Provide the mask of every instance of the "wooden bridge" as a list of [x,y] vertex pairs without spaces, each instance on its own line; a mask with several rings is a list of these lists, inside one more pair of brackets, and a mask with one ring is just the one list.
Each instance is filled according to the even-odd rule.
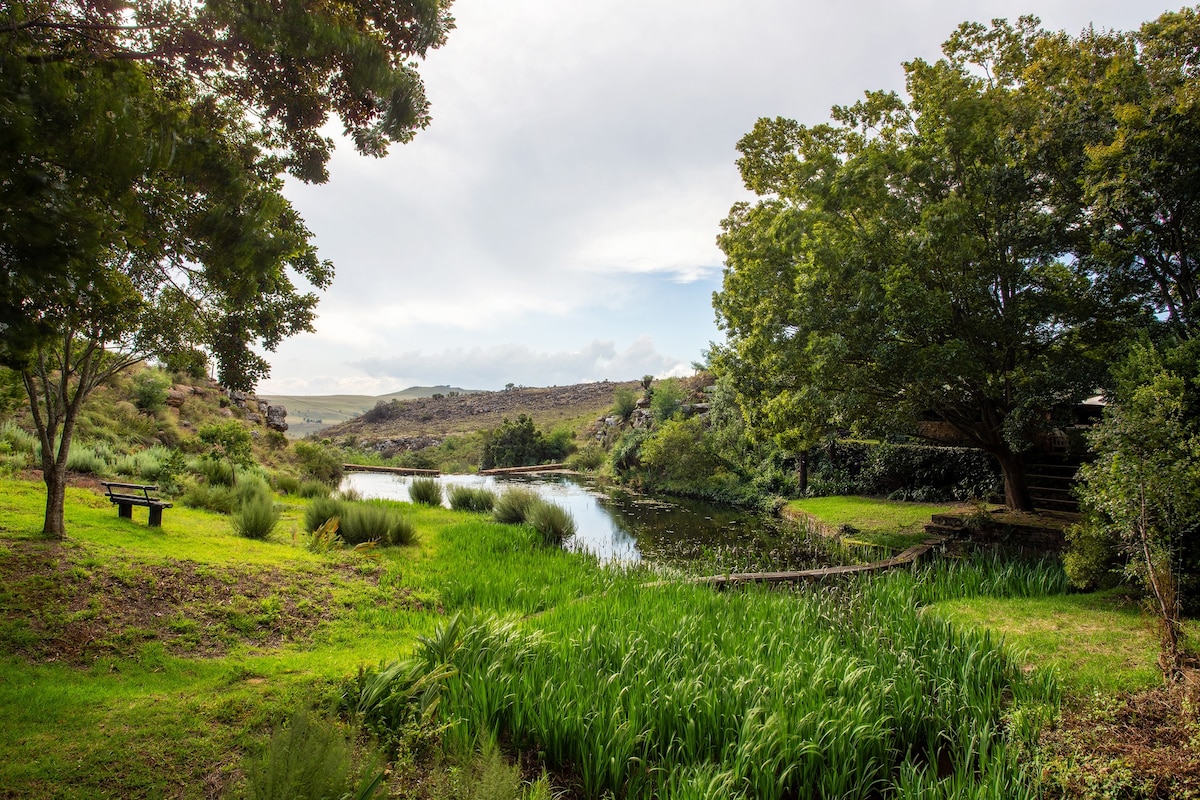
[[550,472],[566,470],[568,467],[566,463],[551,464],[528,466],[497,468],[479,471],[478,475],[530,474],[528,473]]
[[690,583],[710,585],[722,589],[746,583],[794,583],[804,581],[817,581],[829,578],[881,571],[911,564],[934,548],[944,543],[947,537],[935,536],[927,539],[921,543],[910,547],[892,558],[867,564],[840,566],[798,571],[742,573],[701,577],[690,579]]
[[408,468],[353,464],[343,464],[344,471],[372,472],[414,476],[437,476],[441,474],[438,470]]

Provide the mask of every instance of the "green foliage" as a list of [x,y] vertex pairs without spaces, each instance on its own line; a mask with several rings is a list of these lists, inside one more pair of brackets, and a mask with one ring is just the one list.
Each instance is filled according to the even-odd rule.
[[496,501],[496,496],[494,492],[483,487],[475,487],[459,485],[453,485],[449,491],[449,503],[451,508],[457,510],[471,511],[479,513],[491,513]]
[[335,487],[342,479],[344,472],[342,460],[337,452],[323,444],[301,441],[296,441],[293,446],[295,454],[300,464],[303,475]]
[[359,545],[370,542],[377,542],[383,545],[398,546],[411,544],[416,538],[416,526],[406,512],[397,504],[386,501],[354,501],[329,497],[313,499],[305,511],[304,524],[306,532],[313,533],[333,519],[338,519],[337,533],[347,545]]
[[72,448],[67,460],[67,470],[101,476],[108,472],[108,464],[105,458],[93,448],[85,445],[77,445]]
[[414,478],[409,485],[409,497],[413,503],[431,506],[441,506],[443,493],[441,483],[435,478]]
[[[704,483],[727,466],[716,451],[703,421],[698,416],[687,419],[670,419],[658,425],[650,436],[643,442],[640,453],[641,464],[650,480],[666,484]],[[656,389],[656,398],[660,395]]]
[[945,57],[933,63],[918,58],[905,63],[906,93],[870,92],[857,104],[834,107],[831,122],[810,127],[785,119],[761,119],[739,145],[741,175],[760,200],[732,208],[719,242],[728,259],[723,288],[713,300],[727,341],[711,352],[712,369],[730,378],[750,424],[795,452],[813,446],[834,430],[855,424],[868,433],[904,432],[932,411],[1006,466],[1006,503],[1026,511],[1031,506],[1019,456],[1047,424],[1048,409],[1080,401],[1102,383],[1106,352],[1140,316],[1139,304],[1096,275],[1083,229],[1090,214],[1079,202],[1077,160],[1088,148],[1074,137],[1084,132],[1057,90],[1038,83],[1062,74],[1050,53],[1054,49],[1031,17],[1014,23],[963,24],[944,45]]
[[226,514],[232,513],[236,504],[235,497],[232,489],[224,485],[209,483],[195,483],[187,486],[184,492],[180,498],[180,502],[185,506]]
[[627,421],[630,417],[636,408],[637,398],[632,389],[623,386],[615,390],[614,395],[614,404],[612,409],[612,413],[623,421]]
[[631,429],[626,431],[614,445],[610,454],[610,462],[616,474],[624,474],[636,469],[641,465],[641,449],[646,440],[652,435],[648,429]]
[[1200,606],[1200,387],[1194,382],[1200,360],[1200,345],[1194,340],[1163,352],[1144,342],[1135,346],[1122,368],[1119,381],[1101,422],[1088,438],[1096,458],[1081,469],[1082,486],[1079,492],[1084,518],[1071,537],[1073,577],[1083,583],[1102,578],[1111,543],[1125,559],[1126,573],[1140,582],[1151,596],[1150,604],[1164,627],[1164,640],[1171,664],[1178,664],[1180,621],[1183,608]]
[[502,493],[496,501],[492,511],[495,521],[507,524],[520,524],[526,521],[532,507],[540,502],[536,493],[531,490],[520,487],[511,487]]
[[351,768],[351,747],[335,722],[313,717],[304,711],[296,714],[279,730],[273,734],[264,753],[260,757],[249,760],[246,767],[248,797],[254,800],[340,800],[348,785]]
[[548,439],[535,426],[532,418],[521,413],[515,421],[505,418],[499,428],[486,432],[484,437],[481,469],[489,469],[499,467],[530,466],[563,459],[566,455],[570,446],[570,431],[555,431]]
[[575,520],[569,512],[556,504],[540,501],[531,506],[526,513],[525,521],[532,526],[538,534],[543,545],[555,547],[561,546],[565,539],[575,534],[576,530]]
[[170,377],[158,370],[146,368],[140,371],[133,377],[134,401],[138,409],[144,413],[153,415],[163,410],[166,406],[167,392],[171,385]]
[[280,518],[280,513],[275,507],[270,490],[262,483],[261,488],[267,491],[243,492],[243,487],[248,483],[244,481],[237,491],[238,497],[231,518],[233,529],[239,535],[251,539],[266,540],[274,530]]
[[286,495],[298,495],[301,483],[299,479],[293,475],[279,474],[272,479],[272,483],[276,491]]
[[595,444],[590,444],[569,455],[566,462],[571,469],[578,471],[593,471],[602,467],[608,457],[603,448]]
[[241,422],[233,419],[201,426],[197,431],[198,439],[209,447],[206,457],[214,461],[223,461],[230,466],[231,485],[237,483],[236,468],[249,466],[254,463],[253,440],[249,432]]
[[219,486],[231,487],[234,483],[234,472],[232,467],[229,463],[208,458],[202,458],[194,462],[193,466],[196,473],[203,477],[207,484],[214,487]]
[[300,497],[307,498],[326,497],[330,495],[332,491],[329,485],[319,480],[307,480],[301,482],[297,492]]
[[994,460],[982,451],[969,448],[845,440],[831,440],[809,452],[810,494],[817,495],[859,494],[913,502],[932,502],[950,500],[986,499],[998,491],[1000,484]]
[[684,388],[680,381],[675,378],[669,378],[658,382],[651,397],[650,407],[653,419],[656,424],[661,424],[671,419],[679,412],[686,395]]
[[163,356],[163,364],[167,370],[182,377],[194,380],[199,380],[207,377],[208,365],[208,357],[203,351],[192,348],[168,353]]

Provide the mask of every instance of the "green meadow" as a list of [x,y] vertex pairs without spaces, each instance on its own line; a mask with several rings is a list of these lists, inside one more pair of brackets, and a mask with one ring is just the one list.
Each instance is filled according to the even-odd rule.
[[469,512],[398,503],[418,531],[413,545],[310,551],[302,520],[308,501],[276,497],[282,520],[265,542],[237,537],[227,516],[178,506],[167,510],[161,530],[146,527],[143,508],[127,521],[95,490],[68,491],[66,542],[41,539],[41,484],[0,478],[0,750],[0,786],[13,798],[326,796],[262,778],[331,756],[300,735],[308,712],[345,747],[346,797],[378,780],[378,797],[474,797],[482,785],[496,797],[1038,797],[1037,736],[1068,698],[1151,683],[1154,659],[1141,617],[1115,596],[1069,596],[1058,564],[979,558],[810,588],[719,591],[668,580],[647,568],[618,569],[542,544],[533,529]]

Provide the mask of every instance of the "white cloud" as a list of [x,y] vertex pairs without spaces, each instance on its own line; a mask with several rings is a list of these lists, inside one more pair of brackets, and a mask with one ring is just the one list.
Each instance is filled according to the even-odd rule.
[[[1014,19],[1030,9],[1014,0],[872,0],[842,4],[769,0],[595,0],[583,4],[536,0],[455,0],[456,31],[421,67],[432,103],[432,125],[382,160],[360,158],[343,142],[333,159],[329,185],[310,187],[291,182],[286,188],[338,274],[319,309],[316,336],[297,337],[272,358],[274,376],[265,386],[320,384],[333,391],[384,379],[485,388],[510,382],[541,385],[577,379],[665,374],[699,356],[713,335],[711,309],[684,308],[682,302],[707,304],[706,292],[675,293],[669,283],[709,285],[723,260],[714,240],[731,205],[746,196],[735,167],[736,144],[760,116],[789,116],[810,124],[827,120],[830,105],[853,102],[867,89],[903,89],[902,60],[939,57],[941,44],[962,20]],[[1130,29],[1161,10],[1125,0],[1042,0],[1039,10],[1047,27],[1077,32],[1093,20],[1098,26]],[[634,345],[605,357],[596,343],[669,341],[673,356],[636,354]],[[499,365],[487,366],[493,356],[512,359],[509,375]],[[363,363],[388,372],[363,376]]]
[[677,358],[660,354],[649,337],[641,337],[619,352],[612,341],[595,340],[578,350],[549,352],[537,350],[520,343],[506,343],[487,347],[457,348],[437,353],[410,351],[387,357],[367,358],[354,363],[373,378],[397,380],[407,385],[431,385],[452,384],[471,389],[499,389],[509,383],[534,386],[562,385],[599,380],[629,380],[645,374],[664,375],[687,374]]

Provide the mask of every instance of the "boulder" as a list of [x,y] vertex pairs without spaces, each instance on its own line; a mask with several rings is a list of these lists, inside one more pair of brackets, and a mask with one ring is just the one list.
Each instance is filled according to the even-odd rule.
[[267,427],[280,432],[286,432],[289,426],[286,421],[287,411],[286,407],[282,405],[273,405],[267,404],[265,411]]

